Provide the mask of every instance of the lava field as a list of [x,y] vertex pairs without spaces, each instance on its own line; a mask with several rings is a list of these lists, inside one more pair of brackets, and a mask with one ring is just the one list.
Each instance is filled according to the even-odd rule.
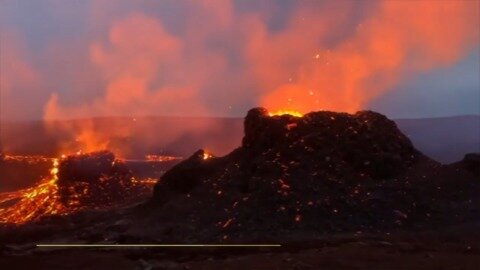
[[464,160],[445,166],[422,154],[398,128],[395,123],[379,113],[363,111],[352,114],[321,111],[302,115],[272,115],[264,108],[256,108],[249,111],[244,121],[244,136],[241,146],[221,158],[202,149],[180,162],[168,159],[168,164],[175,165],[161,176],[151,192],[152,181],[141,182],[132,175],[131,165],[138,170],[148,167],[150,162],[128,162],[116,159],[113,153],[106,151],[68,156],[55,160],[50,176],[36,187],[10,194],[1,203],[6,203],[17,193],[21,199],[14,207],[0,213],[7,222],[18,224],[0,226],[0,237],[4,243],[21,243],[44,240],[52,243],[67,238],[69,242],[80,243],[202,243],[291,243],[311,241],[332,235],[386,233],[397,231],[427,230],[443,226],[468,223],[479,219],[480,180],[478,176],[479,154],[467,154]]

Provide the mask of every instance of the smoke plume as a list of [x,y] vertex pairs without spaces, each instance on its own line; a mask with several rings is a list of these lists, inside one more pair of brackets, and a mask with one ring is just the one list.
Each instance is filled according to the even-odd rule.
[[[399,83],[409,79],[411,75],[454,64],[479,46],[478,18],[478,1],[379,1],[375,2],[341,1],[304,1],[285,3],[266,1],[259,3],[246,3],[242,1],[143,1],[133,4],[129,1],[103,1],[85,1],[83,16],[77,18],[80,31],[76,39],[65,37],[52,39],[31,63],[26,63],[17,53],[9,54],[8,60],[17,63],[10,68],[2,82],[8,90],[13,81],[21,81],[25,89],[40,88],[49,101],[43,102],[43,117],[46,121],[97,116],[121,116],[134,117],[154,115],[199,116],[240,116],[252,106],[263,106],[271,110],[294,110],[302,112],[317,110],[354,111],[368,107],[369,103],[396,88]],[[108,147],[111,136],[130,137],[134,132],[128,129],[118,130],[99,129],[91,124],[58,126],[58,121],[51,131],[70,130],[73,139],[78,140],[85,150]],[[69,8],[61,1],[49,1],[57,19],[67,20],[75,16],[61,13]],[[164,127],[164,131],[170,142],[194,130],[167,132],[175,127]],[[209,123],[193,126],[195,130],[212,128]],[[19,109],[12,106],[7,109],[13,112]]]

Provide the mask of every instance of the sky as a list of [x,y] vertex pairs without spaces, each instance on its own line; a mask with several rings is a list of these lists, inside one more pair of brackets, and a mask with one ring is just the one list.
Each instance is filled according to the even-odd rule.
[[289,1],[283,0],[237,1],[222,0],[188,1],[170,0],[156,1],[96,0],[0,0],[0,120],[43,119],[47,120],[104,116],[180,115],[185,116],[243,116],[252,107],[263,106],[270,110],[296,110],[304,113],[315,110],[328,110],[352,112],[365,109],[375,110],[394,118],[416,118],[480,113],[480,67],[479,0],[358,1]]

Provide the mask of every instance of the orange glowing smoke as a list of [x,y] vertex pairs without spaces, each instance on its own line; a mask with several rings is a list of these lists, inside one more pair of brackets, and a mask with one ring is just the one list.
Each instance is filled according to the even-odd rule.
[[[205,81],[204,77],[208,75],[191,72],[189,68],[194,68],[196,61],[187,58],[187,52],[182,53],[183,45],[179,39],[167,31],[162,23],[153,17],[140,13],[133,13],[112,23],[106,38],[106,44],[98,40],[89,45],[89,58],[94,68],[100,70],[99,74],[105,82],[104,91],[100,97],[92,102],[80,104],[76,106],[63,106],[58,94],[53,93],[44,108],[44,119],[49,121],[68,118],[81,118],[93,115],[102,115],[142,116],[154,114],[160,110],[169,114],[184,114],[191,111],[201,114],[206,114],[207,108],[198,102],[198,80]],[[124,134],[118,134],[118,130],[109,130],[95,127],[93,123],[77,126],[70,123],[62,128],[69,131],[76,140],[84,152],[90,152],[104,150],[109,146],[112,137],[128,137],[133,131],[125,127]],[[160,73],[173,82],[153,88],[152,85],[157,85],[157,77]],[[216,59],[205,58],[197,63],[202,65],[207,62],[215,66]],[[72,147],[61,147],[63,151],[72,152]],[[52,126],[53,133],[59,126]],[[115,149],[117,155],[126,154],[121,153]],[[120,152],[127,152],[120,148]]]
[[[70,138],[67,140],[58,142],[58,153],[63,153],[72,154],[80,152],[86,153],[107,150],[110,145],[110,141],[113,135],[120,135],[129,134],[129,130],[125,128],[119,130],[111,131],[105,127],[101,133],[100,131],[101,127],[98,127],[93,119],[85,119],[73,121],[56,121],[53,115],[45,115],[45,127],[52,135],[63,134],[68,134]],[[47,111],[54,110],[58,99],[58,95],[54,95],[47,104],[46,107]]]
[[336,8],[328,9],[322,14],[316,14],[307,8],[299,8],[285,30],[271,33],[266,28],[263,22],[258,18],[250,21],[251,37],[246,56],[252,61],[255,74],[266,91],[260,98],[260,104],[270,110],[275,111],[287,108],[305,113],[310,111],[327,110],[353,112],[368,106],[369,102],[386,93],[412,73],[417,73],[452,64],[468,53],[478,42],[478,1],[439,1],[382,1],[372,6],[371,14],[357,24],[355,30],[333,45],[322,42],[337,31],[341,33],[346,14],[353,12],[354,4],[346,1],[338,4]]
[[82,126],[79,133],[75,139],[75,141],[80,143],[81,147],[80,151],[87,152],[93,152],[98,151],[105,150],[108,148],[109,142],[108,138],[104,138],[105,135],[99,134],[92,128],[88,126]]
[[[271,23],[280,5],[272,4],[272,9],[240,12],[232,1],[224,0],[212,1],[178,1],[185,19],[178,30],[168,26],[164,18],[154,16],[155,12],[142,12],[141,8],[131,13],[122,13],[106,18],[101,17],[109,7],[108,3],[92,5],[95,22],[103,22],[98,29],[106,29],[101,36],[85,37],[83,66],[70,65],[65,68],[93,70],[99,84],[86,91],[104,90],[90,99],[80,98],[74,103],[68,101],[76,91],[53,93],[44,108],[45,120],[118,115],[133,117],[145,115],[223,115],[231,113],[230,108],[243,108],[246,104],[259,105],[273,111],[290,110],[306,113],[310,111],[327,110],[352,112],[368,107],[369,103],[395,88],[400,82],[407,81],[411,75],[450,65],[467,55],[478,45],[478,1],[363,1],[360,6],[358,1],[326,1],[319,4],[314,1],[304,1],[294,4],[282,19],[281,25],[272,30]],[[111,138],[118,135],[109,130],[86,127],[72,127],[71,135],[81,143],[81,149],[88,152],[110,147]],[[162,0],[148,5],[150,9],[167,9]],[[70,63],[68,56],[55,62]],[[164,133],[174,129],[165,128]],[[77,78],[82,81],[88,78]]]

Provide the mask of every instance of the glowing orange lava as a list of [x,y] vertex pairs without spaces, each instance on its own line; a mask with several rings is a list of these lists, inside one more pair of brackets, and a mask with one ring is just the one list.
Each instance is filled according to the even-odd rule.
[[273,112],[269,112],[269,116],[273,116],[290,115],[296,117],[301,117],[304,115],[298,111],[292,110],[280,110]]
[[47,162],[52,160],[52,158],[47,157],[39,155],[4,155],[2,160],[9,161],[21,162],[25,162],[28,164],[36,164],[42,162]]
[[145,156],[145,160],[148,162],[164,162],[177,160],[181,160],[182,158],[183,157],[171,156],[166,156],[160,155],[150,154]]
[[212,157],[212,155],[207,152],[204,152],[203,155],[203,160],[206,160]]
[[[69,197],[62,196],[62,187],[58,184],[59,179],[60,161],[69,157],[62,155],[60,159],[56,158],[51,159],[42,157],[32,156],[9,156],[8,159],[17,161],[30,162],[44,161],[48,159],[52,160],[52,166],[50,170],[50,176],[43,179],[37,184],[31,187],[13,192],[0,193],[0,223],[5,223],[22,224],[33,221],[37,221],[43,217],[55,215],[68,215],[90,206],[82,203],[89,195],[90,188],[95,188],[83,183],[75,183],[66,187],[69,193]],[[133,177],[130,180],[130,185],[124,187],[126,193],[128,188],[141,187],[135,195],[140,195],[144,192],[149,191],[158,180],[153,178],[137,179]],[[99,181],[108,181],[109,179],[102,179]]]
[[61,203],[57,185],[59,160],[57,159],[53,159],[53,165],[50,171],[50,177],[44,179],[36,186],[14,192],[1,194],[0,199],[0,205],[11,200],[18,199],[19,201],[11,207],[5,208],[0,208],[0,223],[14,223],[19,224],[38,219],[39,217],[48,215],[65,214],[73,210],[67,208]]

